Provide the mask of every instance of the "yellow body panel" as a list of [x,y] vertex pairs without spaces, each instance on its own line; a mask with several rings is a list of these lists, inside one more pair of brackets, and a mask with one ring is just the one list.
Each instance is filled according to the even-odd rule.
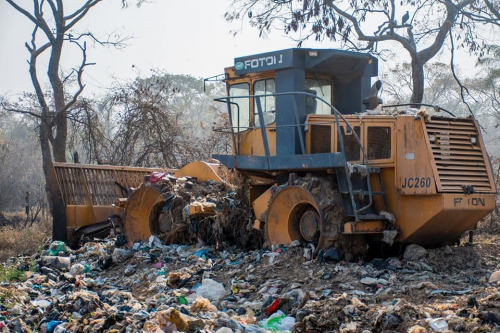
[[118,207],[112,206],[96,206],[82,205],[80,206],[70,205],[66,207],[66,216],[68,223],[68,230],[69,228],[73,229],[89,225],[95,222],[99,222],[106,221],[110,215],[120,214],[123,209]]
[[[239,154],[242,155],[261,156],[265,156],[264,146],[260,129],[251,129],[244,132],[239,135],[240,139],[240,147]],[[276,133],[274,129],[269,126],[266,129],[267,138],[269,147],[269,152],[271,156],[276,156]]]
[[437,193],[435,177],[431,163],[431,158],[422,124],[423,118],[414,119],[413,117],[399,117],[397,124],[397,161],[396,176],[395,180],[396,186],[401,193],[406,195],[413,194],[419,194],[424,195]]
[[185,176],[196,177],[200,182],[204,182],[209,180],[213,180],[217,182],[223,182],[223,181],[218,174],[219,168],[219,164],[215,163],[209,163],[201,161],[195,161],[188,164],[183,167],[174,174],[175,177],[180,178]]
[[271,188],[270,188],[266,191],[255,200],[251,203],[253,208],[256,219],[261,221],[265,221],[265,218],[263,218],[263,215],[266,211],[268,207],[269,201],[271,198]]
[[365,221],[353,222],[349,222],[344,225],[344,233],[349,234],[357,234],[361,233],[365,234],[374,233],[379,233],[383,231],[384,229],[384,224],[381,220],[378,220],[374,221]]
[[[389,209],[396,219],[396,226],[400,233],[396,240],[424,245],[436,244],[456,241],[464,231],[473,229],[476,223],[492,211],[495,206],[495,194],[493,189],[486,193],[467,194],[461,193],[448,193],[438,192],[436,182],[437,172],[434,165],[432,151],[424,129],[425,124],[423,118],[404,116],[397,118],[396,145],[396,166],[381,169]],[[379,198],[375,198],[375,205],[379,211],[383,209],[383,201]],[[381,190],[374,176],[371,183],[375,191]],[[485,166],[490,173],[488,162]]]

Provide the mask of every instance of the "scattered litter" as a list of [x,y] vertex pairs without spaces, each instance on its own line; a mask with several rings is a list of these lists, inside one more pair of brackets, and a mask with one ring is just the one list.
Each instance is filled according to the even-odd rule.
[[[304,258],[304,250],[315,251],[308,244],[298,243],[246,251],[233,245],[223,244],[218,246],[164,244],[161,238],[153,237],[146,242],[128,243],[112,238],[87,243],[74,251],[55,242],[35,256],[10,258],[2,267],[14,267],[24,274],[22,281],[0,284],[0,332],[177,332],[300,332],[398,332],[423,333],[451,331],[467,332],[496,331],[500,325],[500,285],[500,272],[496,254],[479,258],[472,246],[454,246],[450,255],[445,248],[426,250],[417,246],[408,246],[404,255],[349,263],[342,261],[342,255],[334,246],[320,252],[314,258]],[[57,255],[51,256],[49,251],[56,251]]]

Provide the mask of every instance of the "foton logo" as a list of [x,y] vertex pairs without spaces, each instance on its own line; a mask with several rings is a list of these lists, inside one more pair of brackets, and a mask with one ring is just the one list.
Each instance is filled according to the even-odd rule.
[[243,62],[237,62],[235,65],[235,69],[238,70],[247,69],[252,68],[250,69],[255,69],[272,66],[280,64],[284,63],[283,62],[283,55],[281,54],[277,56],[272,56],[250,59],[246,60]]

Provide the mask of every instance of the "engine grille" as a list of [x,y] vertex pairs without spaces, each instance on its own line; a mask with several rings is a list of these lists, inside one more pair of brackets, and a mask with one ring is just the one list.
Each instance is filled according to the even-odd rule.
[[[361,160],[361,153],[360,146],[354,135],[346,135],[344,127],[342,125],[341,130],[342,140],[345,148],[346,160],[350,162],[357,161]],[[361,126],[354,126],[353,128],[358,137],[362,141],[361,134]],[[340,142],[341,141],[337,141],[337,151],[339,152],[341,151]]]
[[331,153],[331,126],[319,125],[314,125],[314,123],[311,127],[311,154],[324,153]]
[[[437,118],[433,117],[430,123],[426,123],[426,128],[429,138],[435,164],[439,178],[437,182],[438,191],[443,192],[464,192],[464,186],[472,186],[475,192],[494,192],[494,187],[488,172],[487,160],[485,160],[486,154],[482,146],[475,123],[472,119],[459,119]],[[470,141],[475,139],[475,144]]]

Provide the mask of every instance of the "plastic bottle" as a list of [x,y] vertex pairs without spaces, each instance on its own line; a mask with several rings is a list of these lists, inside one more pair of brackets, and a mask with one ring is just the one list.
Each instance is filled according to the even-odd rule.
[[430,327],[434,330],[437,331],[441,331],[448,330],[448,323],[442,318],[434,318],[436,319],[431,319],[429,322]]

